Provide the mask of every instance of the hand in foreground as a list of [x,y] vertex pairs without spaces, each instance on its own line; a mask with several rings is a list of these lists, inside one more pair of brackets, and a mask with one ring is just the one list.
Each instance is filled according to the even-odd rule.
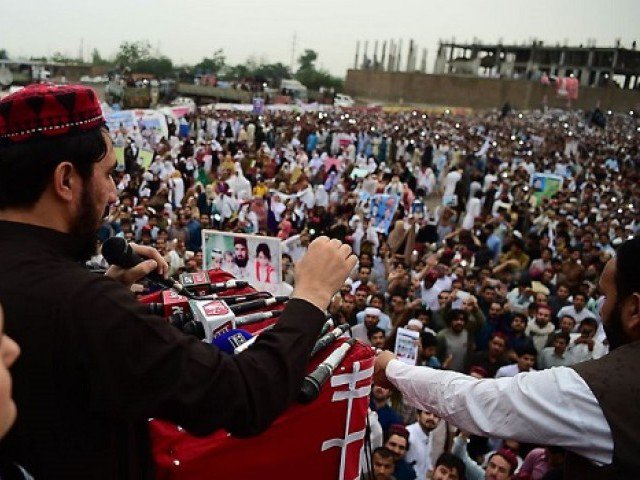
[[395,354],[389,351],[380,351],[375,360],[374,366],[373,383],[377,385],[381,386],[385,388],[395,388],[393,384],[390,382],[386,376],[386,367],[390,361],[397,358]]
[[292,297],[307,300],[322,310],[326,309],[333,295],[343,285],[345,280],[357,263],[357,257],[353,254],[350,246],[342,243],[336,239],[330,239],[324,235],[315,239],[308,247],[308,251],[296,265],[295,274],[295,288]]
[[140,256],[148,259],[132,268],[128,269],[124,269],[115,265],[111,265],[105,274],[129,287],[133,284],[138,281],[151,272],[155,271],[165,279],[168,275],[168,264],[157,250],[148,246],[137,245],[133,243],[129,243],[134,252]]

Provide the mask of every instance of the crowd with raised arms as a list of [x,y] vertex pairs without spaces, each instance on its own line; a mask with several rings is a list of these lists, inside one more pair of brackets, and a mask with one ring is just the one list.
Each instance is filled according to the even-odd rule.
[[[257,114],[207,109],[169,124],[169,138],[142,126],[110,132],[115,146],[124,147],[124,161],[115,175],[120,200],[111,209],[100,230],[101,241],[114,235],[157,248],[167,261],[171,275],[203,269],[201,230],[210,229],[280,237],[283,247],[283,282],[293,283],[296,264],[312,239],[323,234],[350,243],[360,262],[328,308],[336,322],[352,325],[354,337],[373,346],[393,350],[399,328],[418,332],[418,365],[462,372],[478,378],[498,378],[601,358],[609,349],[602,323],[599,277],[618,246],[640,230],[638,119],[634,114],[551,110],[531,112],[427,112],[412,110],[353,109],[309,112],[275,111]],[[408,405],[399,394],[376,384],[371,393],[371,422],[380,425],[381,434],[373,438],[372,472],[380,479],[444,478],[559,478],[564,451],[502,439],[453,434],[456,430],[436,416]],[[377,217],[375,198],[395,199],[395,209],[386,209],[386,224]],[[153,149],[154,157],[147,169],[136,161],[140,149]],[[104,263],[98,254],[92,261],[98,267]]]

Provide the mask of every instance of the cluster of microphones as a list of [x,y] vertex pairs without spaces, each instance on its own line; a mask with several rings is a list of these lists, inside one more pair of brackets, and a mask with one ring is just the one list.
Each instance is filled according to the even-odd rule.
[[[186,334],[194,336],[219,348],[221,352],[230,355],[238,355],[252,346],[260,335],[274,327],[274,323],[258,331],[253,335],[241,327],[277,318],[282,310],[259,311],[283,304],[290,298],[286,296],[273,296],[266,292],[255,292],[237,295],[223,295],[226,290],[246,287],[249,283],[239,280],[229,280],[225,282],[211,282],[207,272],[182,273],[179,283],[170,279],[166,279],[155,273],[147,275],[148,280],[170,288],[161,292],[161,302],[145,304],[149,312],[166,317],[171,325]],[[349,339],[340,345],[305,378],[298,399],[302,403],[307,403],[317,398],[324,385],[355,343],[355,339]],[[109,264],[127,268],[131,268],[143,261],[121,237],[113,237],[104,242],[101,253]],[[326,349],[349,331],[349,325],[334,326],[333,320],[329,318],[323,326],[311,353],[311,358]]]

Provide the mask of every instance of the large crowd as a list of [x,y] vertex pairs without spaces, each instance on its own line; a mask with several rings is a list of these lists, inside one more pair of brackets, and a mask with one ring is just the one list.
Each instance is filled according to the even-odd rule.
[[[354,337],[376,347],[394,350],[398,328],[416,330],[419,339],[417,364],[462,372],[480,378],[513,376],[526,371],[573,364],[606,355],[608,348],[599,311],[602,301],[598,283],[604,265],[615,253],[616,246],[640,231],[638,121],[633,112],[623,115],[552,110],[522,113],[507,110],[463,115],[405,110],[393,113],[372,109],[344,111],[248,113],[208,110],[170,123],[168,137],[142,126],[110,132],[115,146],[124,147],[124,163],[115,174],[119,197],[100,230],[100,241],[114,235],[157,248],[166,258],[172,276],[204,269],[201,232],[204,228],[277,237],[282,241],[282,280],[294,286],[296,264],[312,239],[323,234],[350,243],[360,260],[351,277],[334,297],[328,310],[337,323],[349,323]],[[391,390],[375,384],[371,394],[372,474],[381,479],[562,478],[563,450],[500,439],[470,436],[427,412],[417,411]],[[376,224],[371,199],[376,193],[399,198],[388,230]],[[545,196],[532,182],[534,174],[551,174],[563,179],[559,191]],[[152,148],[155,157],[147,170],[137,163],[137,152]],[[91,262],[101,267],[105,261],[98,255]]]

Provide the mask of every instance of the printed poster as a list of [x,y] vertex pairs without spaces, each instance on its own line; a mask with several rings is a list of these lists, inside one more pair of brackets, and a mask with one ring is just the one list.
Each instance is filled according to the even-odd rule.
[[562,189],[563,179],[561,176],[553,174],[536,172],[531,177],[530,183],[533,190],[533,194],[538,204],[540,204],[543,198],[551,198],[556,195],[556,193]]
[[203,266],[205,270],[214,269],[221,269],[233,275],[236,279],[248,281],[255,288],[259,291],[265,291],[278,295],[282,290],[281,240],[279,238],[222,232],[214,230],[203,230]]
[[371,197],[370,204],[371,212],[370,217],[377,232],[388,234],[393,219],[399,203],[399,197],[395,195],[381,194],[376,194]]
[[397,329],[397,334],[394,352],[399,360],[409,365],[416,365],[418,357],[418,344],[420,336],[419,332],[402,327]]

